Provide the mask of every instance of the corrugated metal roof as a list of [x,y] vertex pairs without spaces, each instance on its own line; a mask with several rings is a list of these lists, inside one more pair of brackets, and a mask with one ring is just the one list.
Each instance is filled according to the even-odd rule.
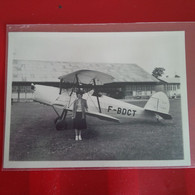
[[114,82],[159,82],[157,79],[140,67],[138,65],[134,64],[111,63],[84,63],[72,62],[50,61],[28,60],[19,60],[15,59],[13,62],[13,81],[18,82],[22,81],[35,82],[59,82],[58,77],[62,75],[68,74],[78,70],[84,69],[100,71],[110,75],[115,78]]

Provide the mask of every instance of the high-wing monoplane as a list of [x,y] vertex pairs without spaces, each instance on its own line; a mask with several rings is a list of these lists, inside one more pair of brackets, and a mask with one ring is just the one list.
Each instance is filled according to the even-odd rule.
[[[134,119],[145,119],[143,120],[152,119],[156,120],[163,119],[173,119],[169,113],[170,106],[168,97],[162,92],[158,92],[152,95],[143,108],[120,100],[109,97],[105,95],[100,95],[97,90],[97,86],[100,84],[102,85],[113,82],[114,78],[110,75],[98,71],[90,70],[79,70],[66,75],[64,75],[59,77],[60,82],[59,87],[55,87],[40,85],[31,85],[34,95],[34,101],[36,101],[47,105],[52,106],[58,117],[55,119],[56,129],[58,130],[66,128],[66,121],[67,113],[72,111],[74,102],[76,98],[76,91],[81,90],[81,89],[85,91],[83,98],[87,100],[88,108],[86,115],[90,115],[96,117],[100,119],[118,122],[122,122],[121,123],[130,121]],[[61,112],[58,112],[60,108]]]

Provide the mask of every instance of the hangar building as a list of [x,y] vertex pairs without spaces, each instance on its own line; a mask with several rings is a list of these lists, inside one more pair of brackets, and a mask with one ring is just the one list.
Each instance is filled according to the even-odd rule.
[[168,77],[164,78],[159,78],[159,79],[161,82],[163,86],[163,89],[162,90],[166,93],[169,98],[180,98],[181,94],[180,87],[180,77],[178,76],[171,78]]
[[22,60],[15,59],[13,62],[12,99],[15,101],[28,101],[32,99],[32,92],[30,87],[31,83],[47,85],[55,86],[59,86],[59,81],[58,77],[81,69],[86,69],[100,71],[111,75],[115,78],[113,82],[109,84],[101,86],[101,91],[112,97],[122,99],[145,98],[149,98],[152,94],[156,92],[156,86],[161,82],[154,77],[136,64],[112,63],[83,63],[73,62],[51,61],[29,60]]

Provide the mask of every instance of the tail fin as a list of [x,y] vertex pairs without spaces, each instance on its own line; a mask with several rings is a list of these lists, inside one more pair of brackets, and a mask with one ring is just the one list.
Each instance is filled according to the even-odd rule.
[[144,109],[147,111],[153,112],[161,116],[162,118],[167,119],[172,119],[171,115],[169,113],[170,105],[169,100],[165,93],[161,92],[158,92],[153,95],[152,96],[148,101],[145,106]]

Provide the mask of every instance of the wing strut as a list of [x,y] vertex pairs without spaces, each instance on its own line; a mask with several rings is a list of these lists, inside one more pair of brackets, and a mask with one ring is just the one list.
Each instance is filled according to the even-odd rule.
[[59,113],[57,111],[54,106],[53,104],[52,107],[58,116],[59,117],[60,117]]
[[60,81],[59,87],[60,89],[59,93],[61,96],[62,90],[62,84],[63,80],[61,78]]
[[[100,103],[98,95],[98,92],[96,97],[97,97],[98,106],[99,110],[99,113],[103,113],[101,111]],[[95,79],[93,79],[94,87],[95,88],[96,88],[96,84]],[[97,91],[96,90],[96,92],[97,92]]]
[[76,85],[78,85],[78,90],[80,91],[79,79],[77,74],[75,75],[76,79]]

